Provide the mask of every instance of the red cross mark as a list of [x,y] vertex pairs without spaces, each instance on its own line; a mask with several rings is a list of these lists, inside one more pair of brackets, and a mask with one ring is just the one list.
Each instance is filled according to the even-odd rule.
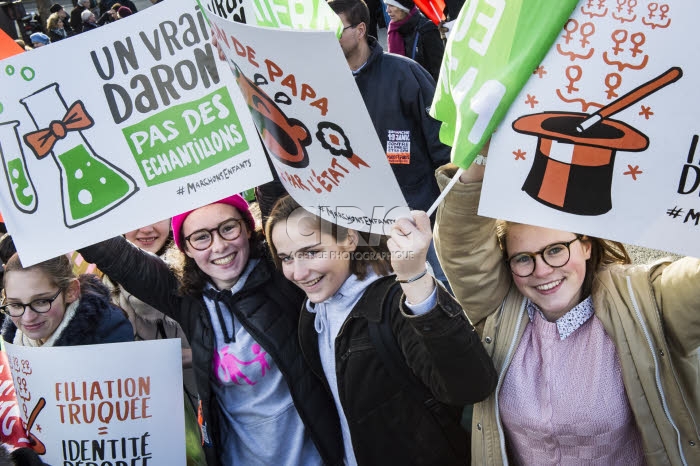
[[532,108],[536,107],[534,106],[539,103],[536,99],[536,96],[535,96],[528,94],[527,93],[527,98],[525,102],[527,104],[529,104]]
[[516,151],[511,152],[515,155],[515,160],[520,160],[518,159],[526,160],[525,155],[528,154],[520,149],[519,149]]
[[647,106],[641,105],[641,110],[639,113],[639,115],[643,115],[647,121],[648,119],[649,121],[650,116],[655,114],[653,113],[655,112],[651,111],[651,106]]
[[631,175],[633,179],[633,180],[637,181],[637,175],[638,175],[644,172],[640,170],[639,171],[639,166],[637,165],[633,167],[630,165],[628,165],[629,171],[624,172],[623,174],[626,175]]
[[546,73],[547,75],[547,72],[544,67],[544,66],[541,65],[532,73],[538,75],[541,80]]

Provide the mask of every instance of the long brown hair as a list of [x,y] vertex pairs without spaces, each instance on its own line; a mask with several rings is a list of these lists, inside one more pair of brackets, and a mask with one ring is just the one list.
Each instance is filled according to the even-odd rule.
[[[390,255],[385,236],[356,231],[359,237],[359,241],[354,253],[350,255],[350,271],[361,280],[365,278],[370,267],[379,275],[389,275],[392,271],[389,259]],[[291,196],[287,195],[278,200],[273,206],[265,226],[265,234],[272,259],[279,270],[282,265],[277,250],[271,238],[273,228],[278,224],[286,221],[294,212],[302,208]],[[350,233],[349,229],[328,221],[305,210],[305,217],[311,220],[318,227],[318,231],[330,233],[336,241],[340,243],[346,241]]]
[[[588,242],[591,246],[591,256],[586,262],[586,271],[582,287],[582,297],[586,297],[591,294],[593,281],[596,274],[602,267],[613,264],[631,264],[631,259],[623,244],[619,242],[607,240],[596,237],[578,234],[582,242]],[[504,261],[508,259],[508,256],[506,239],[510,226],[518,224],[517,223],[500,220],[496,224],[496,232],[499,244],[503,255]]]

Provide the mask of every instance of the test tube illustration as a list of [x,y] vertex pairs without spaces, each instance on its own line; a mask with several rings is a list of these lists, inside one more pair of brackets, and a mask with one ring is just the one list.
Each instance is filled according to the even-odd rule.
[[40,160],[50,153],[60,172],[63,211],[65,227],[72,228],[95,219],[118,206],[138,191],[138,187],[131,176],[96,153],[82,131],[92,127],[94,123],[82,102],[78,101],[68,106],[62,96],[57,83],[53,83],[20,100],[28,112],[38,130],[23,135],[25,142]]
[[21,139],[17,129],[19,125],[19,121],[9,121],[0,124],[0,155],[11,197],[16,208],[22,212],[29,214],[35,212],[38,206],[38,197],[33,183],[26,165],[26,160],[22,148]]

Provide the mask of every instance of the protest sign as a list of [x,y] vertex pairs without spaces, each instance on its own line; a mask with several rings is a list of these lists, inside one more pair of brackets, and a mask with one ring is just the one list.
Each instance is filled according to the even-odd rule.
[[244,2],[240,0],[202,0],[204,8],[218,17],[241,23],[262,27],[314,30],[324,30],[335,31],[339,36],[342,31],[342,23],[339,18],[328,5],[326,0],[253,0]]
[[386,232],[398,217],[408,215],[408,209],[335,35],[330,32],[306,32],[252,27],[209,15],[213,28],[251,111],[256,125],[282,183],[299,204],[332,222],[361,231]]
[[5,91],[0,99],[0,151],[3,175],[0,179],[0,208],[25,266],[197,207],[272,179],[249,113],[227,67],[218,58],[201,10],[189,0],[171,0],[98,29],[3,61],[0,83]]
[[695,18],[700,12],[700,6],[691,2],[669,0],[665,2],[599,2],[581,1],[551,50],[516,100],[491,143],[484,187],[479,214],[578,232],[688,255],[700,256],[700,247],[696,241],[700,220],[700,200],[697,195],[700,184],[700,153],[696,153],[700,117],[699,94],[696,85],[700,76],[700,63],[680,46],[695,35]]
[[64,466],[91,465],[112,466],[185,465],[185,436],[180,342],[176,339],[96,345],[42,348],[18,346],[5,343],[20,410],[28,436],[45,463]]
[[20,53],[25,52],[8,34],[1,30],[0,31],[0,59],[6,58]]
[[467,0],[450,32],[430,114],[441,122],[440,139],[443,143],[452,147],[451,160],[462,168],[467,168],[503,117],[532,72],[546,54],[557,34],[575,6],[576,0]]
[[12,377],[6,352],[3,349],[0,353],[0,442],[12,449],[24,447],[30,447],[31,443],[24,429],[17,401]]

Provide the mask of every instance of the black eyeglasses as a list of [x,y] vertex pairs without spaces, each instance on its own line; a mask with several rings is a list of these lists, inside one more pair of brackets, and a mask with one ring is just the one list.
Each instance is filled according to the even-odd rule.
[[350,28],[354,28],[358,26],[360,24],[358,23],[359,24],[350,25],[343,28],[341,34],[342,36],[342,33],[346,30]]
[[517,254],[506,260],[506,262],[512,273],[520,277],[527,277],[534,273],[536,266],[536,258],[539,254],[545,263],[551,267],[556,268],[560,268],[567,264],[570,258],[570,245],[582,237],[578,236],[569,242],[560,242],[551,244],[539,251],[530,253],[526,252]]
[[12,317],[20,317],[24,314],[27,307],[31,308],[35,313],[47,313],[51,308],[53,303],[64,289],[59,289],[53,297],[49,298],[43,298],[34,300],[27,304],[21,303],[8,303],[0,307],[0,311]]
[[216,231],[223,240],[232,241],[236,239],[240,236],[242,229],[241,223],[242,219],[231,218],[224,221],[214,228],[210,229],[202,229],[196,231],[184,238],[193,249],[203,251],[210,247],[213,241],[213,232]]

